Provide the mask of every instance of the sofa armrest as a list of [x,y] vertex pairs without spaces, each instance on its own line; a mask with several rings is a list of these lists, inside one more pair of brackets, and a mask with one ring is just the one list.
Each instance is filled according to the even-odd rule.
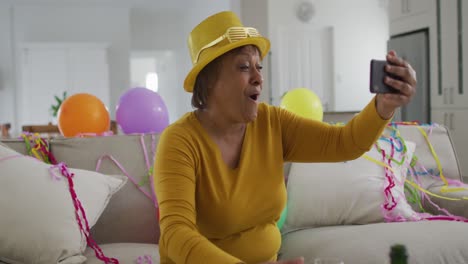
[[[430,192],[440,197],[429,196],[432,202],[441,208],[447,210],[451,214],[468,218],[468,184],[462,184],[459,186],[452,185],[447,188],[450,190],[461,189],[454,192],[443,192],[444,182],[441,180],[436,180],[430,185],[426,189]],[[442,214],[435,206],[428,202],[425,202],[423,206],[426,210],[432,214]]]

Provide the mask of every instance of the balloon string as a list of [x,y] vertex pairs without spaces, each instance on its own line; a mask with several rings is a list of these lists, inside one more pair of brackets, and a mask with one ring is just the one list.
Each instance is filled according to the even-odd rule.
[[[152,176],[153,172],[153,166],[151,165],[150,164],[147,151],[146,146],[144,139],[144,135],[142,133],[140,136],[140,143],[142,147],[145,161],[146,162],[147,170],[148,170],[147,173],[146,177],[149,178],[150,184],[152,186],[150,186],[152,197],[152,201],[153,201],[156,208],[158,207],[158,204],[155,192],[154,185],[154,180]],[[153,134],[151,138],[152,140],[152,147],[154,144],[154,136]],[[152,149],[152,153],[156,152],[154,151],[156,150]],[[154,153],[153,156],[154,158]]]
[[125,169],[113,156],[109,155],[103,155],[98,159],[95,171],[99,172],[101,165],[101,164],[104,159],[108,159],[112,161],[131,182],[146,196],[151,200],[153,201],[156,207],[157,207],[157,203],[154,202],[152,195],[145,190],[141,187],[139,185],[133,176],[130,175]]
[[[146,179],[149,179],[151,192],[147,192],[143,187],[146,183],[146,181],[142,183],[138,183],[135,178],[127,172],[122,164],[116,160],[113,156],[109,155],[103,155],[98,159],[96,167],[96,171],[100,171],[101,164],[104,159],[108,159],[112,161],[120,170],[124,175],[128,177],[133,184],[146,196],[151,200],[156,208],[158,208],[158,203],[154,187],[154,179],[152,176],[153,170],[153,166],[149,165],[151,164],[149,160],[148,153],[144,139],[144,134],[140,134],[140,144],[142,148],[143,153],[146,165],[148,169],[146,176]],[[151,151],[154,159],[154,155],[156,147],[156,138],[154,134],[151,137],[152,143],[151,145],[152,147]]]

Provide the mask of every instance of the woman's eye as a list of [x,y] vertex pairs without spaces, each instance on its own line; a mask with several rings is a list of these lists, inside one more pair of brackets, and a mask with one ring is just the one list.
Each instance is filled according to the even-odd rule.
[[257,65],[257,70],[260,71],[264,68],[263,67],[262,65]]
[[247,65],[244,65],[240,66],[240,69],[243,70],[248,70],[249,68],[249,66]]

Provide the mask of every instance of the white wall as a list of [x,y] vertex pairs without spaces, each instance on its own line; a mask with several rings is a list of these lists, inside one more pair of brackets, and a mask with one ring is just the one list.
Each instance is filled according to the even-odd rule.
[[[282,26],[304,26],[294,17],[294,9],[299,0],[241,0],[223,1],[201,0],[175,0],[171,1],[147,0],[113,0],[87,1],[31,0],[0,0],[0,99],[0,122],[14,122],[15,108],[15,68],[14,57],[15,47],[23,42],[105,42],[110,44],[109,55],[111,98],[110,115],[114,116],[115,104],[120,96],[130,85],[130,71],[129,54],[133,51],[155,51],[168,50],[173,52],[176,70],[170,87],[162,88],[161,94],[167,103],[172,121],[191,109],[190,102],[191,94],[184,92],[182,84],[186,75],[191,68],[191,62],[188,54],[186,40],[191,29],[209,15],[224,10],[234,10],[241,16],[245,24],[258,27],[262,33],[272,39],[272,52],[276,45],[276,30]],[[337,111],[358,110],[369,100],[368,87],[368,61],[373,57],[384,57],[388,35],[387,11],[378,5],[383,1],[367,0],[340,0],[312,1],[316,4],[316,17],[305,26],[313,28],[333,25],[335,30],[335,74],[335,103]],[[262,97],[262,101],[269,101],[269,89],[274,87],[275,83],[269,84],[267,79]],[[264,62],[268,74],[269,60]],[[273,65],[281,62],[272,61]],[[349,100],[351,94],[354,100]]]
[[40,5],[19,5],[14,7],[14,18],[15,30],[13,43],[16,45],[26,42],[97,42],[109,44],[108,56],[109,68],[109,82],[111,89],[109,109],[112,117],[115,115],[115,104],[121,92],[129,86],[129,49],[130,47],[129,12],[128,8],[122,7],[102,7],[70,6],[53,4],[44,4]]
[[[241,3],[241,19],[244,25],[254,27],[259,30],[260,34],[268,37],[269,32],[268,15],[268,0],[243,0]],[[263,76],[264,80],[263,85],[262,92],[260,96],[260,101],[264,102],[271,103],[271,79],[270,72],[271,68],[270,65],[271,59],[270,61],[271,56],[267,55],[263,61]]]
[[230,2],[226,1],[207,2],[203,0],[191,1],[183,8],[167,8],[163,9],[149,6],[131,9],[131,51],[170,51],[174,54],[175,66],[174,80],[169,87],[160,87],[159,92],[167,105],[171,121],[176,120],[188,111],[192,111],[191,102],[191,93],[184,92],[183,83],[186,75],[190,70],[192,65],[188,51],[187,42],[188,35],[195,26],[208,16],[221,11],[234,9],[239,10],[239,1]]
[[208,16],[217,12],[225,10],[231,10],[240,11],[240,1],[183,0],[167,1],[122,0],[110,1],[71,1],[47,0],[35,1],[31,0],[7,1],[0,0],[0,34],[3,38],[0,42],[0,122],[8,122],[13,123],[13,129],[18,132],[20,124],[15,128],[15,107],[16,73],[15,56],[18,57],[17,48],[23,42],[97,42],[109,44],[109,69],[111,96],[111,104],[109,108],[113,119],[115,115],[115,106],[121,94],[130,87],[130,51],[170,51],[174,56],[175,72],[171,74],[171,86],[162,88],[161,94],[168,105],[171,120],[175,120],[186,112],[192,110],[190,103],[191,95],[183,90],[183,80],[191,67],[191,63],[186,44],[187,37],[192,28]]
[[[272,52],[273,76],[278,76],[276,64],[282,63],[274,59],[279,37],[278,29],[282,27],[319,29],[329,26],[333,27],[334,35],[334,80],[333,94],[332,111],[353,111],[362,109],[373,96],[369,93],[369,63],[372,58],[385,58],[386,50],[386,42],[389,37],[387,8],[381,5],[382,1],[370,0],[355,0],[351,1],[345,0],[309,1],[315,4],[315,16],[306,24],[299,21],[295,15],[295,9],[300,1],[296,0],[289,1],[279,0],[269,0],[268,5],[269,35],[272,42]],[[271,86],[274,91],[278,90],[274,81]]]
[[[176,54],[182,53],[186,53],[184,46],[185,40],[180,29],[183,25],[185,21],[174,19],[184,17],[183,12],[173,9],[159,10],[155,8],[139,8],[137,9],[132,9],[130,18],[131,34],[131,47],[132,53],[155,54],[167,50],[172,51]],[[182,88],[180,69],[181,62],[179,61],[175,64],[178,66],[176,72],[172,74],[173,78],[168,87],[160,86],[158,91],[168,108],[169,116],[171,121],[180,116],[178,105],[177,95]],[[179,102],[182,105],[187,104],[186,100]],[[178,60],[177,56],[175,59]]]
[[14,111],[15,91],[15,74],[13,64],[13,52],[11,42],[11,34],[10,34],[12,25],[11,20],[12,18],[10,5],[6,4],[0,4],[0,34],[1,38],[0,45],[0,123],[14,123]]
[[129,86],[129,51],[130,47],[129,26],[129,9],[125,7],[114,7],[58,4],[54,3],[31,4],[27,3],[18,4],[8,3],[0,3],[0,34],[3,38],[0,42],[0,70],[1,74],[0,89],[0,122],[9,122],[13,124],[13,130],[18,132],[21,124],[15,124],[17,119],[16,115],[15,98],[17,77],[16,60],[19,56],[18,48],[22,43],[33,42],[96,42],[109,44],[108,56],[109,68],[109,82],[111,89],[111,104],[109,108],[112,118],[114,114],[115,104],[121,92]]

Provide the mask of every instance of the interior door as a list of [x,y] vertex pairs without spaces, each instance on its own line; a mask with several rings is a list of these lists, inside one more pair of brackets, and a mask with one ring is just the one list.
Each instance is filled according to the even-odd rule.
[[281,37],[278,44],[278,61],[277,66],[278,74],[272,76],[273,83],[278,85],[273,99],[275,104],[280,102],[282,95],[286,92],[293,89],[303,87],[312,90],[321,100],[325,111],[334,108],[331,101],[333,90],[333,27],[326,27],[322,29],[307,30],[305,29],[280,29],[279,34]]
[[63,92],[67,89],[68,82],[67,77],[67,58],[65,49],[55,49],[35,48],[36,49],[25,48],[21,49],[21,77],[20,84],[18,88],[17,106],[18,118],[18,123],[16,127],[20,129],[22,125],[46,124],[52,121],[52,116],[50,113],[49,108],[55,103],[53,95],[61,96]]
[[89,93],[94,95],[100,99],[105,105],[109,106],[110,98],[109,76],[107,58],[107,49],[100,45],[85,44],[77,43],[73,44],[39,43],[34,43],[30,44],[25,44],[20,50],[19,77],[19,85],[17,95],[16,110],[18,114],[16,126],[18,133],[23,125],[42,125],[55,121],[50,111],[51,106],[56,103],[54,97],[55,95],[61,97],[65,90],[69,96],[76,93]]
[[422,123],[427,123],[431,122],[430,113],[430,92],[429,69],[429,53],[428,30],[426,29],[407,34],[392,36],[388,42],[388,50],[395,50],[399,56],[408,61],[417,73],[417,92],[410,103],[406,106],[402,107],[400,111],[401,115],[397,121],[418,121]]
[[108,107],[110,102],[109,82],[108,73],[108,66],[106,50],[94,48],[90,49],[76,48],[70,48],[68,54],[69,69],[68,74],[69,85],[67,88],[69,94],[80,93],[90,93],[97,97]]

